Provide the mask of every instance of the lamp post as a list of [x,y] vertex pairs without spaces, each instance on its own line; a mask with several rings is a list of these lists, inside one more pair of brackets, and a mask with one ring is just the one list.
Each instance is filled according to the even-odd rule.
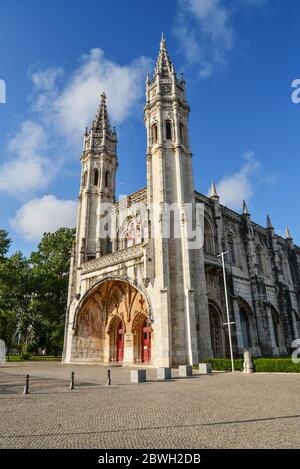
[[222,261],[223,275],[225,294],[226,309],[227,317],[227,323],[222,324],[228,326],[229,343],[230,347],[231,360],[232,370],[232,372],[236,371],[234,369],[233,351],[232,347],[231,326],[235,322],[230,322],[229,311],[228,299],[227,286],[226,278],[225,263],[225,255],[229,252],[228,251],[224,252],[223,252],[219,255],[216,257],[221,257]]

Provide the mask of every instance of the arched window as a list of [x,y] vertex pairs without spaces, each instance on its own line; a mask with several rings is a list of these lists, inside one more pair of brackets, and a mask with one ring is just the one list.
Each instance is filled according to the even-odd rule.
[[99,180],[99,173],[98,169],[94,169],[94,186],[98,186]]
[[214,306],[210,304],[209,305],[209,314],[210,324],[211,342],[213,353],[214,358],[218,358],[223,357],[222,333],[220,317],[218,312]]
[[184,126],[181,122],[179,125],[179,130],[180,142],[184,144],[185,144],[185,133]]
[[105,242],[105,253],[107,254],[112,252],[112,242],[109,236],[107,236]]
[[130,219],[127,225],[127,228],[123,234],[124,243],[122,243],[124,247],[129,247],[142,242],[142,236],[141,225],[137,224],[135,219]]
[[157,124],[154,124],[152,127],[152,142],[153,144],[157,143],[158,139],[158,131]]
[[263,265],[262,256],[261,247],[259,246],[256,247],[256,252],[258,267],[259,273],[263,273]]
[[243,308],[241,308],[240,311],[240,315],[241,327],[243,343],[244,349],[247,349],[252,346],[250,331],[249,320],[247,314]]
[[134,220],[132,220],[128,223],[127,230],[125,235],[126,237],[126,247],[129,247],[134,245],[135,243],[136,245],[136,225]]
[[106,171],[105,174],[105,187],[108,188],[109,188],[110,184],[110,176],[109,171]]
[[279,264],[281,265],[279,265],[281,273],[283,276],[284,278],[284,270],[283,255],[281,254],[279,254]]
[[228,237],[227,241],[228,243],[228,250],[230,262],[233,265],[237,264],[236,263],[236,257],[235,246],[233,238],[231,234],[229,234]]
[[215,254],[214,245],[213,234],[209,223],[205,218],[204,223],[204,251],[208,254]]
[[278,328],[277,322],[274,316],[273,312],[271,313],[272,319],[273,328],[275,343],[276,347],[279,347],[279,343]]
[[172,140],[172,132],[171,121],[169,120],[167,120],[165,126],[166,124],[166,139],[168,140]]
[[88,174],[86,170],[83,175],[83,186],[85,187],[87,183],[87,176]]

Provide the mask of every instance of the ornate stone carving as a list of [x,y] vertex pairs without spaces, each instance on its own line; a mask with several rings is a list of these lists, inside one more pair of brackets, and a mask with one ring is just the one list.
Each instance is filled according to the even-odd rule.
[[140,245],[135,245],[129,248],[123,250],[108,254],[97,259],[93,259],[93,260],[86,262],[82,264],[82,274],[84,274],[98,270],[100,270],[105,267],[111,265],[120,263],[136,258],[143,257],[143,251],[141,243]]
[[150,282],[150,279],[146,277],[147,278],[143,278],[142,281],[143,284],[145,288],[147,288]]

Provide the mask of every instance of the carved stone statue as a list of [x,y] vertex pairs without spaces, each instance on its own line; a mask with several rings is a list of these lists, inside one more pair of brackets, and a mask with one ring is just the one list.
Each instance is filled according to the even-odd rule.
[[253,366],[251,357],[251,353],[249,351],[245,351],[244,354],[243,372],[246,373],[253,373]]

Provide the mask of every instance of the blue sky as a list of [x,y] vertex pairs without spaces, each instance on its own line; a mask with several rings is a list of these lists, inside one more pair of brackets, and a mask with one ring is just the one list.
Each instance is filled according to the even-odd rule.
[[7,89],[6,104],[0,104],[0,199],[1,227],[8,229],[13,240],[13,250],[21,249],[26,255],[34,249],[43,231],[55,230],[58,226],[73,225],[79,184],[82,137],[85,125],[89,125],[97,109],[100,94],[105,88],[112,124],[116,125],[119,139],[117,189],[119,194],[130,193],[144,186],[146,181],[145,162],[146,137],[143,120],[145,73],[152,70],[158,51],[161,32],[165,33],[169,53],[178,73],[184,72],[190,106],[190,134],[196,190],[206,194],[213,178],[221,195],[221,202],[240,212],[244,196],[254,221],[265,226],[268,212],[277,233],[283,235],[287,224],[296,243],[300,244],[299,194],[300,106],[291,102],[292,81],[300,77],[299,31],[300,3],[296,0],[177,0],[152,0],[151,4],[144,0],[71,0],[25,0],[1,0],[0,8],[0,79],[5,80]]

